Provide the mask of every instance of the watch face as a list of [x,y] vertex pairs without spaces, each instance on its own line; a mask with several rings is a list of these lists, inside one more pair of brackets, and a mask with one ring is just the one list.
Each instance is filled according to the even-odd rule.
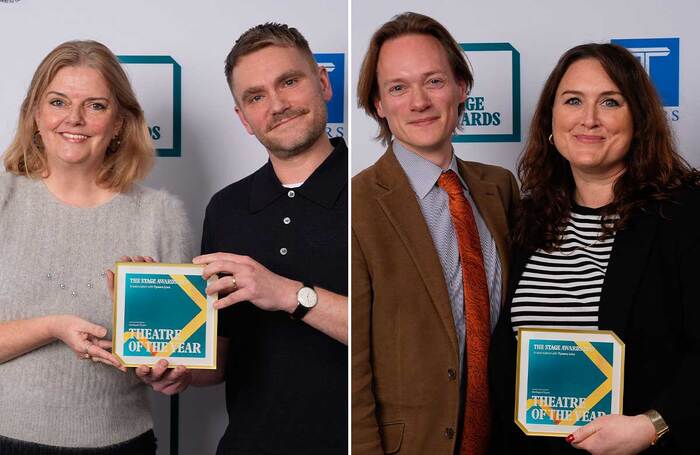
[[300,289],[297,295],[299,304],[307,308],[311,308],[315,306],[317,302],[317,295],[315,291],[311,288],[307,287],[302,287],[304,288]]

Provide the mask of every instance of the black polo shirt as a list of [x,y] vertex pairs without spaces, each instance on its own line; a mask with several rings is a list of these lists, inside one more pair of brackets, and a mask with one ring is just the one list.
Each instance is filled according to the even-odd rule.
[[[219,311],[219,335],[230,339],[226,373],[226,397],[229,425],[219,445],[220,454],[305,454],[347,454],[347,377],[348,351],[346,346],[301,321],[291,319],[286,312],[269,312],[260,310],[247,301]],[[348,290],[347,245],[348,193],[347,189],[348,153],[344,140],[332,139],[334,151],[299,188],[289,189],[281,185],[270,162],[251,175],[225,188],[213,196],[207,208],[203,230],[202,253],[227,252],[250,256],[275,273],[344,295]]]

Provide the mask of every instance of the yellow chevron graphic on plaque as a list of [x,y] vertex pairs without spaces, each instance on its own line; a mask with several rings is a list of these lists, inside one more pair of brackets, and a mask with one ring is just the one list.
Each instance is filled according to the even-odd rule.
[[187,324],[177,336],[172,339],[160,352],[155,355],[158,357],[169,357],[175,349],[176,349],[199,329],[206,321],[206,307],[207,303],[206,299],[191,283],[184,275],[171,274],[170,276],[192,300],[200,308],[200,312]]
[[613,368],[607,361],[593,346],[590,342],[584,341],[576,341],[576,343],[592,362],[605,375],[606,380],[591,393],[584,401],[581,405],[574,409],[569,417],[558,424],[565,425],[574,425],[577,420],[577,416],[582,414],[591,409],[610,392],[612,391],[612,378]]

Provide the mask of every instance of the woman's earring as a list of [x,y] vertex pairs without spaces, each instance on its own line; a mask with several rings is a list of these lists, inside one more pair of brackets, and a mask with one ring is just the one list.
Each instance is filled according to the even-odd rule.
[[550,144],[554,145],[553,136],[553,134],[551,134],[548,136],[548,140]]
[[43,144],[41,140],[41,136],[39,130],[36,130],[33,135],[32,138],[32,142],[37,148],[37,149],[41,150],[43,146]]
[[117,152],[121,144],[121,139],[119,135],[113,137],[108,146],[107,151],[108,153],[112,154]]

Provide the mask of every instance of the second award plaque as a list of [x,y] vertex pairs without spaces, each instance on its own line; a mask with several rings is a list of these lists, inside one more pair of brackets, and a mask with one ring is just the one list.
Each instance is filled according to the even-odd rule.
[[113,343],[113,352],[125,366],[152,365],[165,358],[170,366],[183,365],[189,368],[214,369],[216,365],[217,311],[212,307],[217,296],[207,296],[205,292],[208,283],[202,277],[203,266],[183,264],[142,263],[123,262],[116,264]]
[[614,333],[609,331],[559,330],[540,329],[518,329],[518,335],[515,422],[527,435],[550,436],[565,436],[598,417],[605,415],[622,413],[624,357],[624,345]]

